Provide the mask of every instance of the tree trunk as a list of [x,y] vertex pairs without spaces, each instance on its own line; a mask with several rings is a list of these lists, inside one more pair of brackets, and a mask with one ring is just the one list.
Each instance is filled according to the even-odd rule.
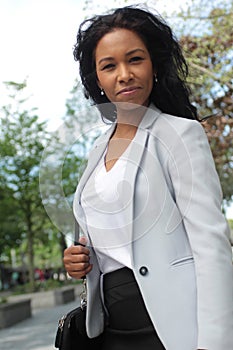
[[32,216],[30,208],[30,203],[28,203],[27,208],[26,220],[27,222],[27,236],[28,242],[27,246],[28,262],[29,281],[30,289],[31,292],[35,292],[36,288],[35,281],[34,260],[34,233],[32,227]]
[[30,229],[28,232],[28,258],[29,264],[28,268],[29,272],[29,278],[30,290],[31,292],[35,292],[36,288],[35,282],[34,271],[34,251],[33,246],[34,240],[33,233]]

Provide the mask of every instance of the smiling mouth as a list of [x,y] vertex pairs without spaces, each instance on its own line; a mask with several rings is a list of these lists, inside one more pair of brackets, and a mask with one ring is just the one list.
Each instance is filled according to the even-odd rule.
[[127,95],[131,94],[140,89],[138,88],[140,87],[129,87],[131,88],[126,88],[119,91],[117,94],[118,95],[120,94]]

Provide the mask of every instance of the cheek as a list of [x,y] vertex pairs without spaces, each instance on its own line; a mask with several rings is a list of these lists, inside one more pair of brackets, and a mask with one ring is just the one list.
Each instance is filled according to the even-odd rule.
[[144,66],[143,73],[144,71],[144,77],[145,81],[147,81],[150,86],[152,84],[153,86],[154,77],[154,73],[152,65],[148,64],[149,65]]
[[98,85],[102,87],[103,88],[107,87],[109,84],[109,79],[106,79],[106,76],[100,72],[98,73],[97,74],[97,81]]
[[153,72],[150,74],[145,76],[145,81],[147,81],[148,85],[148,89],[152,90],[154,81],[154,76]]
[[97,83],[99,86],[105,83],[106,81],[106,75],[105,77],[106,73],[105,75],[104,72],[98,69],[95,69],[95,72]]
[[96,81],[98,86],[101,87],[101,74],[99,74],[96,70]]

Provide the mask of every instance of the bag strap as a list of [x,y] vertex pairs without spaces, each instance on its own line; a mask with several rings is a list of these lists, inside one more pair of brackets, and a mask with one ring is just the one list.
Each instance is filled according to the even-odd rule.
[[[87,295],[86,280],[86,276],[83,276],[82,279],[82,292],[80,294],[80,305],[82,309],[87,306]],[[75,220],[75,226],[74,241],[74,245],[81,245],[83,244],[79,243],[80,230],[79,225],[76,219]]]
[[80,294],[80,305],[81,309],[84,309],[86,307],[87,303],[87,294],[86,281],[86,277],[83,277],[82,280],[82,288],[83,288],[81,293]]
[[79,225],[76,219],[74,219],[75,228],[74,239],[74,245],[78,245],[79,243],[80,230]]

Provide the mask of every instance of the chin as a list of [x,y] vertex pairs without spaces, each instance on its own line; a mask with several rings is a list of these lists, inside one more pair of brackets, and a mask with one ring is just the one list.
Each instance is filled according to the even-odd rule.
[[124,111],[131,111],[136,109],[141,108],[148,106],[148,104],[144,104],[137,102],[139,103],[135,102],[114,102],[115,105],[117,109]]

